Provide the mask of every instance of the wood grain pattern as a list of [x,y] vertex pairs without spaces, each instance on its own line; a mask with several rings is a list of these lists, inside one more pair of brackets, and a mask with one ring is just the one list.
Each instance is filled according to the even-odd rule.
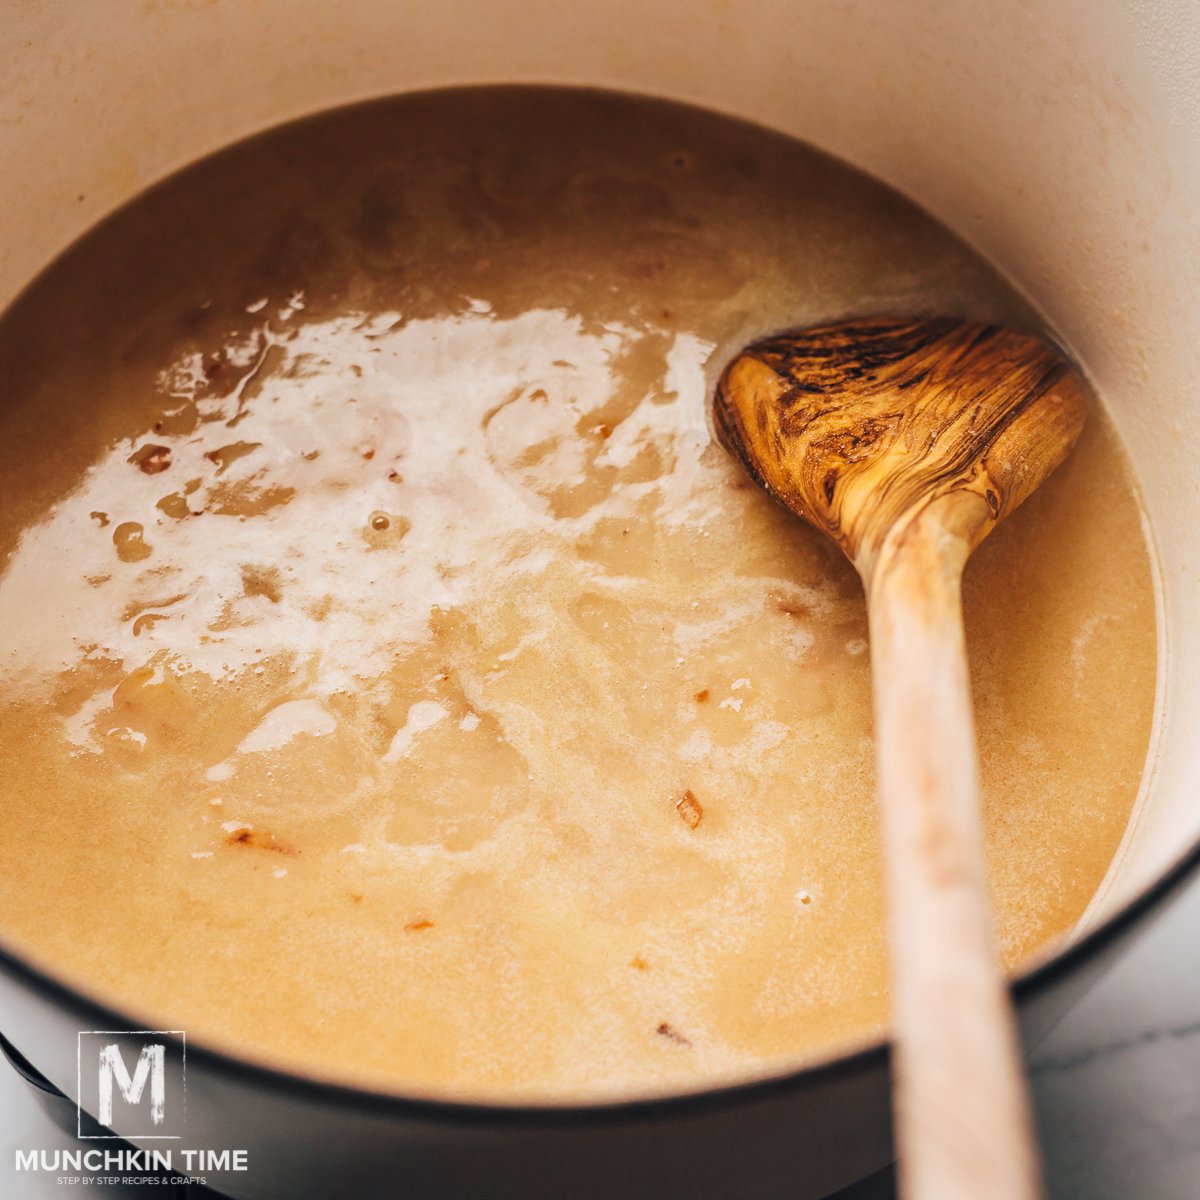
[[714,413],[718,438],[767,491],[836,541],[854,562],[873,555],[899,522],[937,499],[954,494],[963,506],[955,518],[972,547],[1034,490],[1076,441],[1087,412],[1081,385],[1061,355],[1044,341],[1006,329],[949,318],[877,318],[787,333],[755,344],[737,356],[721,375]]
[[879,787],[888,875],[895,1114],[902,1194],[911,1200],[1033,1200],[1040,1192],[1038,1159],[1015,1022],[994,946],[979,814],[978,770],[961,609],[961,574],[971,552],[994,526],[1031,494],[1072,448],[1087,415],[1082,383],[1060,354],[1044,342],[1016,332],[950,318],[880,318],[802,330],[761,341],[738,355],[722,374],[714,399],[713,417],[720,440],[764,490],[833,539],[855,563],[866,586],[870,627]]

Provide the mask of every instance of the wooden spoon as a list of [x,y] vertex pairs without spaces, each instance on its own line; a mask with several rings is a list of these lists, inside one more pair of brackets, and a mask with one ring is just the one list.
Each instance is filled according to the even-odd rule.
[[718,438],[761,487],[837,543],[859,570],[867,595],[874,690],[878,773],[888,877],[895,1117],[902,1193],[911,1200],[1015,1200],[1040,1194],[1038,1159],[1013,1014],[994,946],[980,824],[977,765],[961,610],[961,573],[970,554],[1063,460],[1081,432],[1087,410],[1081,382],[1058,352],[1037,338],[954,318],[862,319],[780,335],[746,348],[726,367],[715,392],[714,415]]

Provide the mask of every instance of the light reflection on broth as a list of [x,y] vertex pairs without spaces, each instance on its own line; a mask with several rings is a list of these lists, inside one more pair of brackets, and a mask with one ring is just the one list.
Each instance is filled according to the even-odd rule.
[[[939,310],[1028,326],[1037,322],[988,266],[891,192],[799,144],[686,108],[579,93],[494,89],[417,96],[344,111],[263,136],[189,170],[119,214],[66,255],[0,323],[4,482],[0,747],[8,776],[0,800],[0,930],[31,959],[142,1017],[256,1059],[375,1086],[514,1099],[570,1098],[702,1085],[829,1053],[880,1033],[887,1015],[865,616],[856,576],[816,535],[771,506],[710,441],[704,417],[713,368],[751,334],[850,313]],[[1114,434],[1098,409],[1073,459],[979,551],[967,574],[967,603],[997,921],[1009,964],[1071,930],[1120,843],[1141,777],[1153,707],[1155,634],[1150,566],[1131,480]]]

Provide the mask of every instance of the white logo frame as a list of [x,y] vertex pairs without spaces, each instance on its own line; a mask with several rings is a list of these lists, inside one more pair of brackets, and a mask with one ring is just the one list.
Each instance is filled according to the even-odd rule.
[[[82,1133],[83,1061],[84,1037],[106,1036],[126,1038],[168,1037],[178,1040],[180,1047],[180,1080],[181,1094],[186,1091],[186,1032],[182,1030],[85,1030],[77,1032],[77,1109],[76,1136],[81,1140],[105,1140],[128,1141],[135,1136],[137,1140],[181,1140],[184,1134],[137,1134],[127,1135],[114,1133],[86,1135]],[[145,1080],[137,1090],[139,1101],[145,1085]],[[135,1069],[135,1080],[142,1077],[140,1071]],[[123,1083],[119,1085],[124,1095],[125,1089]],[[139,1069],[143,1061],[139,1057]],[[118,1046],[117,1055],[121,1054]]]

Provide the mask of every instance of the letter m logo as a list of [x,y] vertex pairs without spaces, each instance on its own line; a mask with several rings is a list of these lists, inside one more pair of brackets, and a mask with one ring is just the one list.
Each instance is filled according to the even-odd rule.
[[78,1034],[78,1136],[90,1139],[129,1138],[179,1138],[182,1133],[185,1045],[182,1031],[89,1031]]
[[109,1043],[101,1048],[99,1056],[99,1108],[97,1119],[104,1126],[111,1127],[113,1123],[113,1086],[115,1082],[125,1101],[131,1105],[136,1105],[141,1101],[148,1078],[150,1082],[150,1120],[153,1125],[162,1126],[165,1114],[165,1044],[147,1044],[142,1047],[132,1078],[128,1072],[118,1043]]

